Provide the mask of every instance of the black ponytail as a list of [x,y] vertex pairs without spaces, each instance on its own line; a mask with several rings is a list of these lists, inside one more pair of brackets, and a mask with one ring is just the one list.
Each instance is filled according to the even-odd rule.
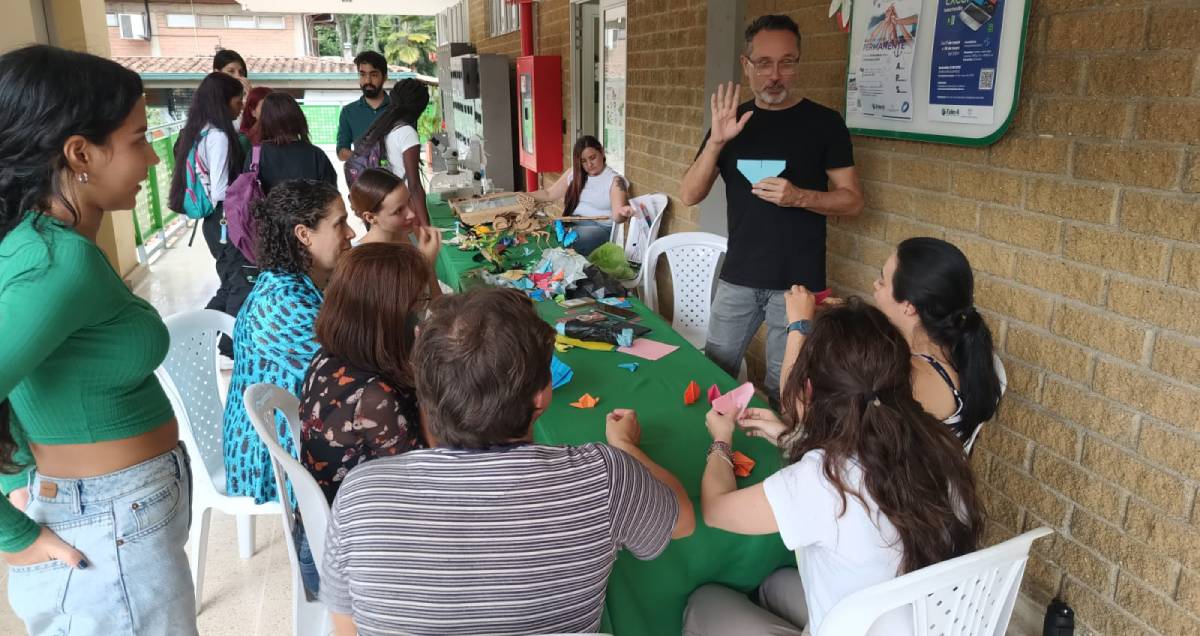
[[958,374],[963,405],[961,420],[955,427],[961,439],[968,440],[977,427],[994,416],[1001,396],[1000,382],[995,368],[992,336],[988,327],[974,306],[973,291],[973,274],[966,256],[954,245],[936,238],[920,237],[905,240],[897,247],[897,264],[892,283],[896,302],[910,302],[917,311],[922,325],[932,341],[942,347]]
[[[420,117],[428,105],[430,99],[428,88],[421,81],[411,78],[406,78],[396,83],[390,91],[389,106],[375,121],[362,138],[362,147],[370,147],[380,142],[393,130],[403,125],[408,125],[416,129]],[[393,163],[401,162],[402,158],[388,158]]]

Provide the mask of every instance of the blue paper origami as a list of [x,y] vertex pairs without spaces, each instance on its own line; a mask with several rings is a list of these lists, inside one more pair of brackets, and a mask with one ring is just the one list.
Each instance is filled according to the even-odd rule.
[[552,381],[552,389],[556,389],[568,383],[573,378],[573,371],[570,366],[560,360],[555,356],[552,355],[551,365]]
[[628,363],[623,363],[616,365],[620,368],[625,369],[632,373],[637,371],[639,367],[639,363],[633,362]]
[[633,336],[633,330],[628,328],[620,330],[617,336],[617,344],[621,347],[627,347],[632,346]]
[[778,176],[786,167],[786,160],[763,160],[739,159],[737,162],[737,168],[751,185],[755,184],[767,178]]
[[566,230],[563,222],[560,220],[555,222],[555,233],[558,241],[562,247],[568,247],[576,241],[578,237],[577,232],[573,229],[569,231]]

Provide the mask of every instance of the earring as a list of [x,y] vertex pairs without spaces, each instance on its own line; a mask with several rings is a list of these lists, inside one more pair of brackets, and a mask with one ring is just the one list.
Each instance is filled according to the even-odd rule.
[[77,179],[80,183],[87,184],[89,181],[89,176],[87,172],[82,172],[77,175]]

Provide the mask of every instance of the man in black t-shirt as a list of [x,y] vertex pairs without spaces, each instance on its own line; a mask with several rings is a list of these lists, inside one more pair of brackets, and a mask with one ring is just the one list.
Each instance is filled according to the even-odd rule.
[[814,292],[825,289],[826,216],[858,215],[864,205],[853,160],[850,136],[842,117],[835,111],[803,98],[795,87],[800,51],[800,34],[797,24],[785,15],[768,15],[757,18],[746,30],[746,49],[740,60],[756,99],[739,105],[740,87],[722,86],[712,98],[712,127],[680,186],[682,201],[695,206],[708,195],[718,173],[724,180],[728,205],[728,250],[713,303],[705,353],[725,371],[736,376],[748,344],[764,320],[768,326],[766,391],[773,402],[778,399],[781,368],[789,329],[804,329],[801,324],[788,325],[784,294],[795,284]]

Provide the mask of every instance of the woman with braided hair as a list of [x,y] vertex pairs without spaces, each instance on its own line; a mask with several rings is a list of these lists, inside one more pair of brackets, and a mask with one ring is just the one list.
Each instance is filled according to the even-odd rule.
[[420,141],[417,131],[417,122],[429,103],[429,93],[427,87],[417,79],[407,78],[396,83],[391,90],[389,97],[389,106],[375,121],[355,147],[367,148],[382,143],[388,169],[405,182],[411,196],[410,204],[420,224],[429,226],[429,218],[421,176],[420,159]]

